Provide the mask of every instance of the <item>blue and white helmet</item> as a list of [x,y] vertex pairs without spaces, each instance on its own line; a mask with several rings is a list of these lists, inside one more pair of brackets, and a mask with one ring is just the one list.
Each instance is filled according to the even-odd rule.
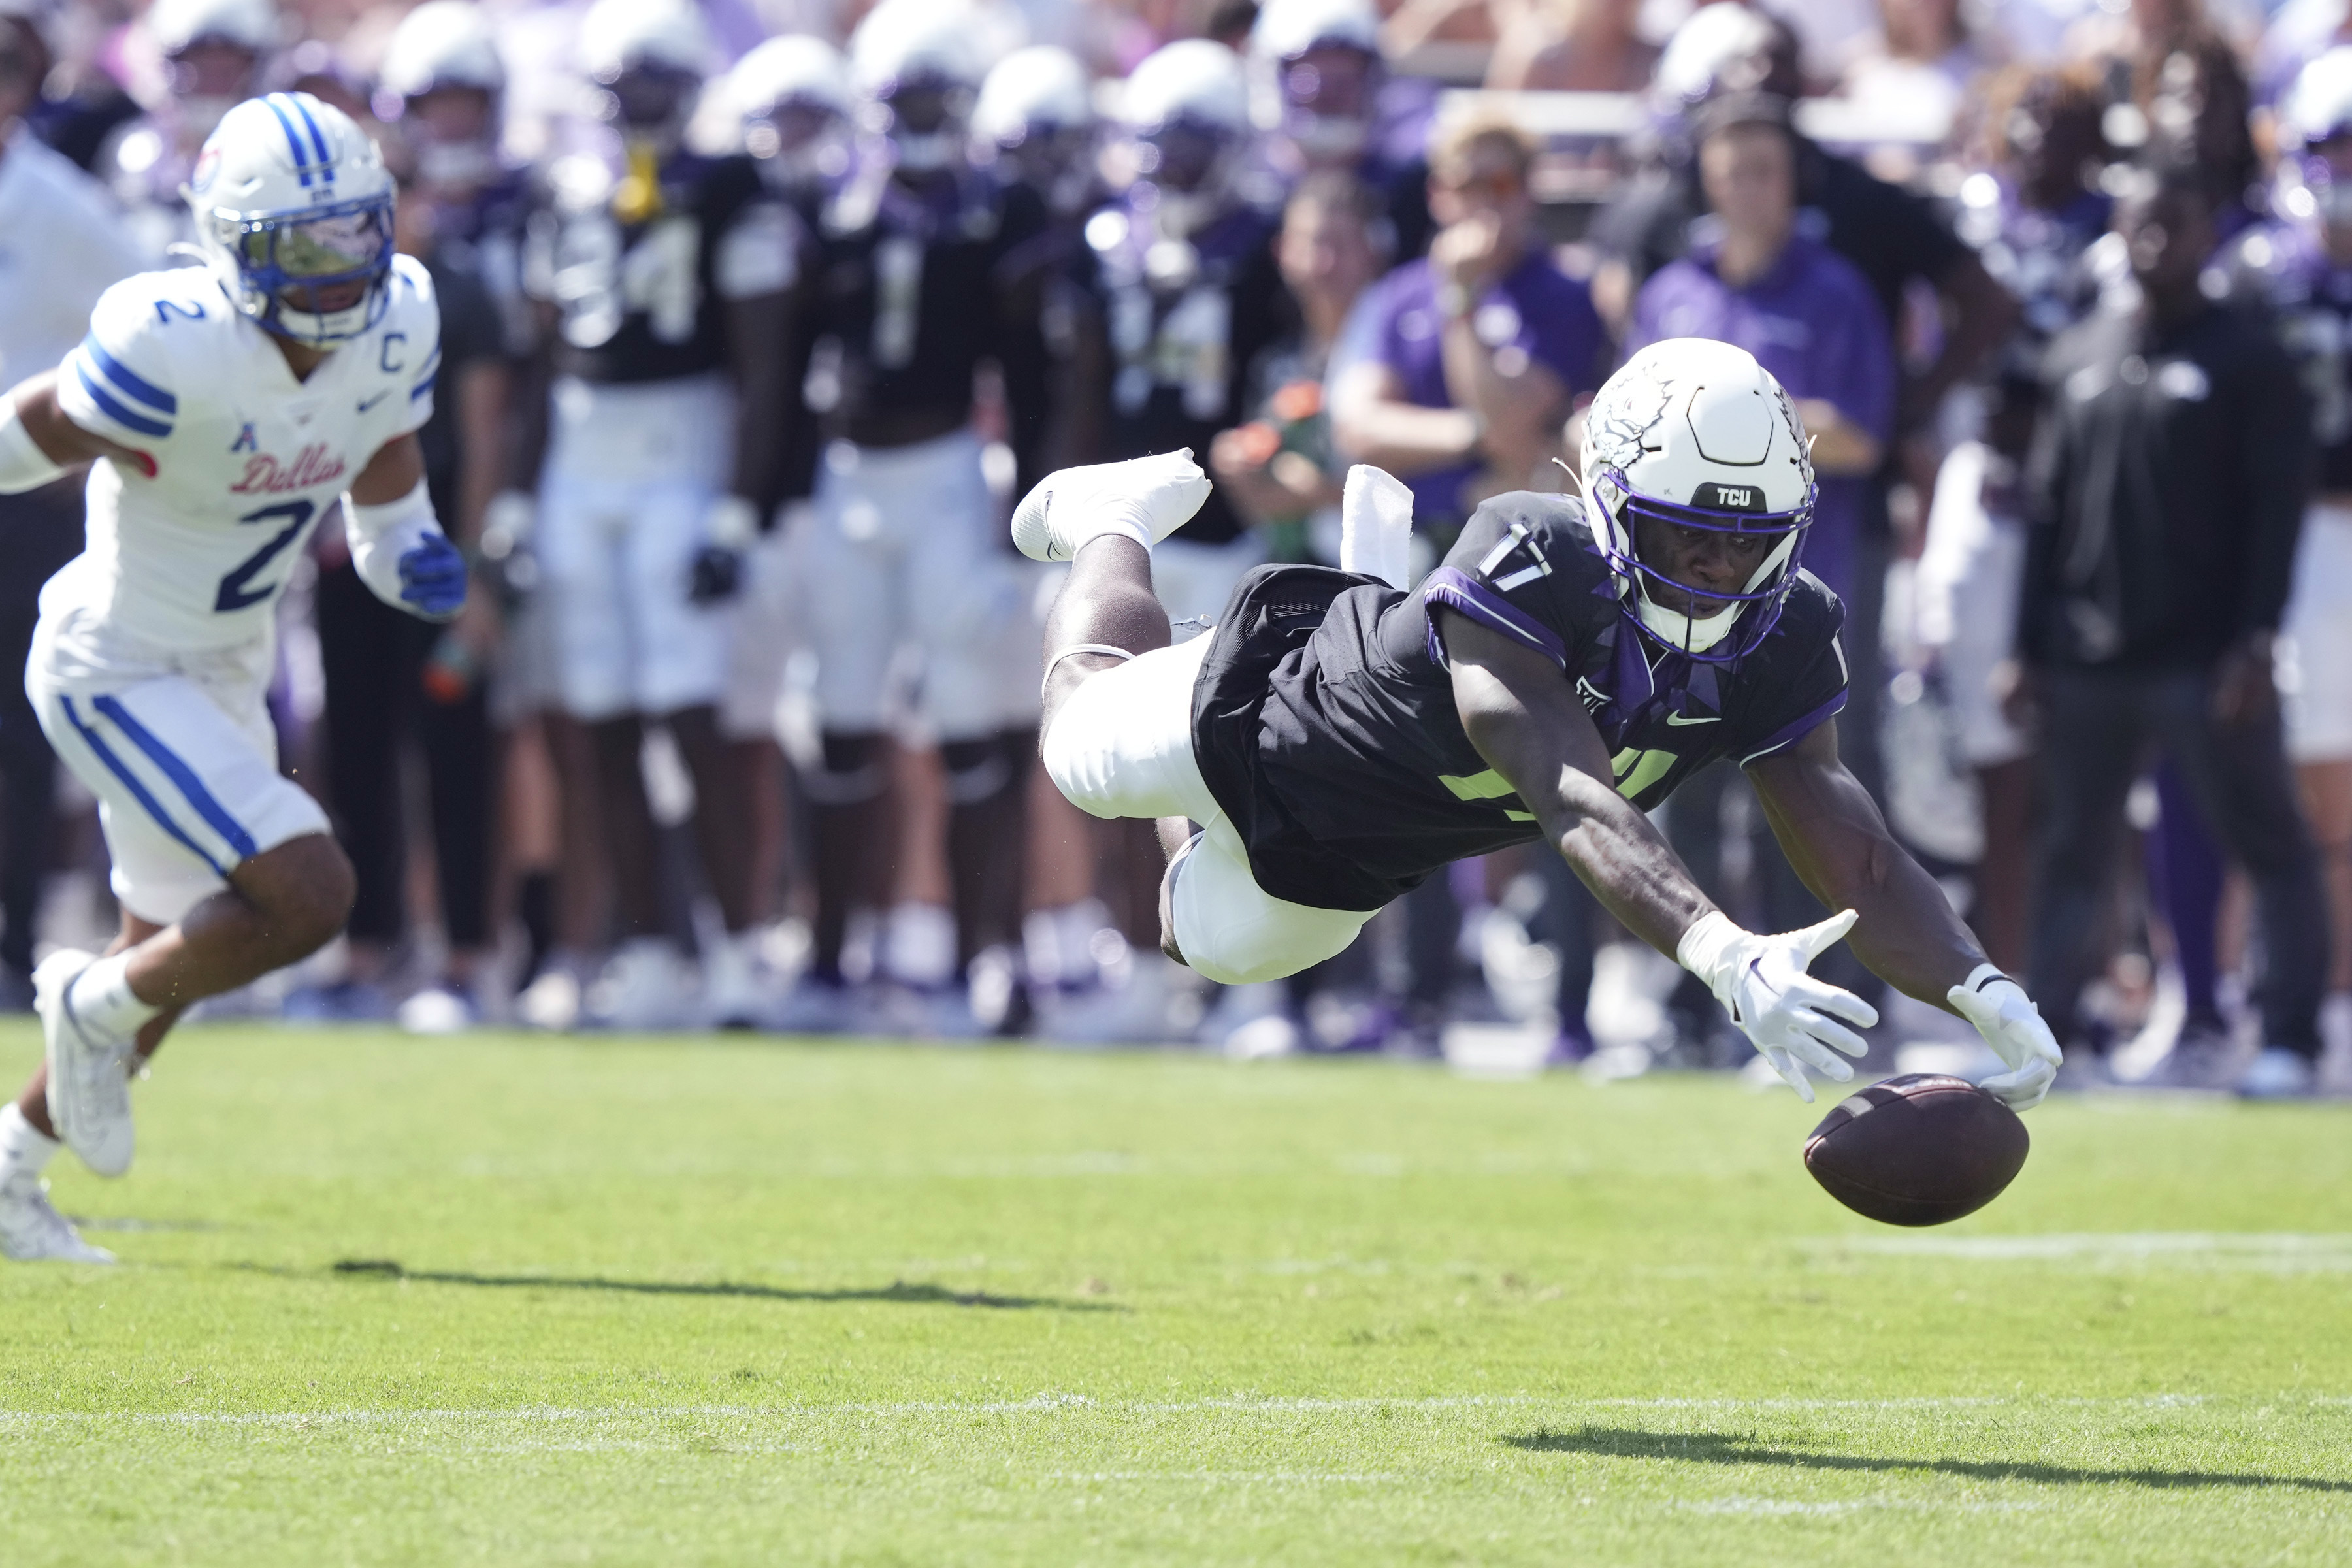
[[[1817,494],[1809,443],[1794,404],[1775,378],[1744,349],[1711,340],[1683,338],[1656,342],[1636,352],[1600,389],[1588,411],[1581,456],[1581,481],[1594,539],[1618,582],[1619,596],[1637,623],[1656,643],[1701,662],[1729,662],[1753,650],[1774,627],[1796,580]],[[1715,534],[1760,537],[1769,544],[1738,592],[1704,596],[1717,608],[1701,616],[1669,608],[1653,590],[1686,604],[1691,591],[1642,558],[1639,525],[1644,521]]]
[[304,92],[281,92],[247,100],[229,110],[205,142],[183,195],[191,205],[202,255],[239,310],[272,333],[323,349],[359,336],[377,324],[388,305],[387,283],[394,252],[394,182],[374,142],[343,112]]

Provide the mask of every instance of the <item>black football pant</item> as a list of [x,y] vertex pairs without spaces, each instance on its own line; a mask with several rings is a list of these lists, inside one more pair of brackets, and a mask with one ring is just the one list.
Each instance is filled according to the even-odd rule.
[[353,940],[393,943],[404,935],[407,841],[401,788],[403,740],[413,733],[425,763],[442,918],[451,945],[462,951],[488,946],[496,767],[484,683],[478,678],[464,700],[447,703],[427,698],[422,682],[425,666],[446,627],[417,619],[378,600],[347,563],[319,574],[316,615],[325,684],[324,725],[329,809],[356,874],[357,896],[347,931]]
[[38,615],[37,595],[48,577],[80,552],[83,541],[82,491],[77,479],[20,495],[0,496],[0,962],[21,975],[31,972],[41,890],[54,848],[55,759],[24,689],[24,674]]
[[2096,941],[2125,825],[2125,797],[2158,749],[2168,755],[2212,831],[2253,879],[2264,961],[2256,995],[2263,1011],[2264,1045],[2284,1047],[2315,1058],[2319,1049],[2316,1018],[2328,964],[2328,915],[2315,854],[2298,806],[2275,711],[2241,727],[2223,727],[2212,717],[2210,672],[2043,671],[2039,776],[2041,830],[2036,852],[2037,901],[2031,951],[2031,978],[2036,1001],[2062,1045],[2084,1040],[2076,1004],[2100,957]]

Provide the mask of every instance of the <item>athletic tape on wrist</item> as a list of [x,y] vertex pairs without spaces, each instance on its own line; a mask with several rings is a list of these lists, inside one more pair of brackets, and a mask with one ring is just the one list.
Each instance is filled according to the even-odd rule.
[[15,494],[39,489],[62,477],[68,471],[41,450],[19,416],[13,398],[0,395],[0,493]]

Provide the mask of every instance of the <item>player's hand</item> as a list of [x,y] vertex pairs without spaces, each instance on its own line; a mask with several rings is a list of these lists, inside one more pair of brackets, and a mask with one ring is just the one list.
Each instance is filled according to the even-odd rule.
[[486,507],[477,548],[483,574],[508,605],[519,604],[537,586],[538,564],[530,542],[535,522],[536,505],[534,498],[524,491],[508,490],[494,496]]
[[2011,1071],[1984,1080],[1979,1086],[2005,1100],[2013,1110],[2021,1110],[2039,1103],[2048,1091],[2062,1060],[2061,1047],[2022,987],[1989,963],[1978,966],[1961,984],[1952,987],[1946,995],[1950,1005],[1978,1029],[1987,1044]]
[[691,565],[688,597],[696,605],[712,605],[731,599],[740,588],[744,558],[739,551],[708,543],[698,551]]
[[1158,542],[1191,520],[1210,493],[1212,482],[1185,449],[1113,463],[1063,468],[1040,480],[1016,508],[1012,522],[1013,539],[1024,554],[1040,561],[1066,561],[1074,558],[1077,548],[1112,521],[1109,531]]
[[1853,1068],[1839,1055],[1863,1057],[1868,1044],[1845,1025],[1875,1026],[1879,1015],[1866,1001],[1806,973],[1811,962],[1843,937],[1858,918],[1850,909],[1811,928],[1790,933],[1762,934],[1746,931],[1717,910],[1703,917],[1683,934],[1676,956],[1706,983],[1767,1062],[1809,1104],[1815,1096],[1802,1068],[1810,1067],[1829,1080],[1843,1082],[1853,1079]]
[[429,533],[398,558],[401,599],[419,615],[431,620],[446,620],[457,614],[467,600],[468,574],[464,555],[447,537],[436,531]]
[[752,501],[735,494],[722,494],[713,500],[703,518],[704,542],[692,563],[688,588],[689,600],[699,606],[720,604],[735,596],[742,584],[745,554],[758,540],[760,513]]

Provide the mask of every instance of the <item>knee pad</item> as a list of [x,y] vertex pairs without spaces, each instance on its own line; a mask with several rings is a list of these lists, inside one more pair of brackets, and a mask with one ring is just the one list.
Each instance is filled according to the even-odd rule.
[[945,779],[945,792],[951,807],[975,805],[995,797],[1015,780],[1016,771],[1002,737],[992,735],[982,739],[945,742],[940,747]]
[[878,798],[888,788],[888,773],[885,762],[884,737],[877,733],[844,733],[829,731],[821,734],[822,767],[804,773],[802,785],[813,803],[820,807],[857,805]]

